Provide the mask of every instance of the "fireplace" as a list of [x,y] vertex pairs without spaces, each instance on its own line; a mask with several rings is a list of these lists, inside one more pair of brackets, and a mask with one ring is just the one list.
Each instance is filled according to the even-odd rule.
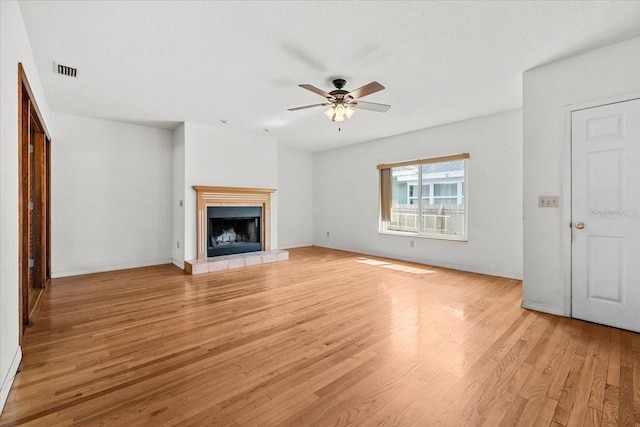
[[[189,274],[199,274],[258,264],[288,260],[288,252],[280,250],[272,250],[270,233],[271,223],[271,195],[276,189],[204,186],[197,185],[192,187],[196,192],[196,247],[197,259],[185,260],[185,271]],[[209,247],[213,249],[232,248],[216,254],[210,256]],[[213,211],[210,217],[209,208],[224,208],[229,210]],[[242,246],[247,253],[239,254],[234,250]],[[257,241],[253,240],[254,229]],[[238,233],[243,241],[238,242]],[[236,211],[245,208],[249,211]],[[257,227],[254,218],[258,218]],[[231,244],[232,238],[236,243]],[[254,225],[250,225],[252,218]]]
[[207,206],[207,257],[262,251],[262,206]]

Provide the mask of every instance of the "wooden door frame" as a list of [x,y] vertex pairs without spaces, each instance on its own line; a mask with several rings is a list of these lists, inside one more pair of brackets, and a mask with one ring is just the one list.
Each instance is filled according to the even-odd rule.
[[34,269],[40,276],[40,287],[45,288],[50,276],[50,146],[51,139],[25,73],[22,63],[18,63],[18,172],[19,182],[18,205],[19,243],[18,262],[20,343],[29,318],[28,292],[29,254],[28,240],[29,234],[27,226],[29,203],[28,199],[30,180],[29,151],[31,123],[35,122],[37,129],[39,146],[36,151],[34,144],[34,155],[37,155],[36,161],[37,169],[34,173],[39,181],[38,192],[41,196],[39,200],[34,200],[34,204],[38,202],[38,208],[34,212],[34,221],[37,221],[40,236],[37,240],[38,246],[37,250],[41,251],[40,262]]

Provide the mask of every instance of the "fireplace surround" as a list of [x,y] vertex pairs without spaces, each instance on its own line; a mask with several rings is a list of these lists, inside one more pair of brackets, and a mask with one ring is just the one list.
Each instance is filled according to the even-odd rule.
[[[262,213],[259,225],[260,241],[260,247],[259,252],[251,252],[246,255],[252,255],[250,262],[254,262],[256,257],[263,256],[265,260],[275,256],[277,260],[284,259],[283,251],[271,251],[271,194],[277,190],[274,189],[206,186],[192,186],[197,195],[196,204],[196,242],[197,258],[193,260],[185,260],[185,271],[190,274],[196,274],[200,272],[205,272],[207,263],[211,264],[215,260],[219,260],[226,257],[239,257],[243,254],[208,257],[207,249],[208,245],[208,236],[207,227],[209,219],[207,215],[207,207],[228,207],[232,208],[245,207],[261,208]],[[238,260],[235,258],[233,264]],[[224,236],[221,240],[225,240]]]

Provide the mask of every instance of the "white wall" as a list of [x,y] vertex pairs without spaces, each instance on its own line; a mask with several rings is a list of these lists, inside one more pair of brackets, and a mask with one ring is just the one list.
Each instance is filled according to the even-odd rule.
[[[278,189],[278,160],[277,143],[275,138],[191,123],[185,123],[185,161],[184,254],[185,260],[192,260],[197,257],[196,244],[196,193],[192,186],[197,185]],[[271,249],[278,248],[278,191],[272,194],[271,231]]]
[[[570,111],[640,96],[640,37],[630,40],[527,71],[523,74],[524,100],[523,108],[524,124],[524,237],[523,306],[551,313],[571,316],[571,280],[570,275],[571,249],[570,162]],[[538,195],[556,195],[560,197],[560,209],[537,208]]]
[[52,125],[56,134],[52,146],[51,204],[52,218],[52,277],[57,277],[167,263],[171,262],[172,192],[172,132],[167,130],[58,113],[52,113]]
[[[520,279],[522,272],[522,110],[513,110],[339,149],[314,154],[314,245],[348,250],[435,265]],[[465,153],[470,153],[468,164],[468,242],[424,239],[378,234],[379,201],[379,177],[376,164]],[[409,240],[415,240],[415,248],[410,248]]]
[[185,127],[183,123],[173,131],[172,178],[172,221],[172,262],[180,268],[184,268],[184,239],[185,211],[184,207],[185,189]]
[[37,71],[19,7],[17,1],[0,1],[0,388],[0,410],[4,405],[21,358],[19,343],[19,328],[18,237],[18,128],[18,62],[22,62],[31,87],[45,122],[49,126],[50,119],[48,106],[42,88],[38,71]]
[[280,248],[289,248],[313,245],[313,156],[311,152],[278,145],[278,202],[279,206],[278,219],[278,242]]

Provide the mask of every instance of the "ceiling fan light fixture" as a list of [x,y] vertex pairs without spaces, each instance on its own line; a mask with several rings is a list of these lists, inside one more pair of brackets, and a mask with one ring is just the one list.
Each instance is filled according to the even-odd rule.
[[355,109],[347,105],[345,109],[346,110],[345,113],[347,119],[350,119],[355,113]]
[[327,118],[332,121],[340,123],[346,120],[351,118],[356,111],[348,105],[340,104],[332,104],[324,113]]
[[334,121],[335,113],[335,109],[333,105],[331,105],[324,113],[325,117],[330,120],[333,121]]

